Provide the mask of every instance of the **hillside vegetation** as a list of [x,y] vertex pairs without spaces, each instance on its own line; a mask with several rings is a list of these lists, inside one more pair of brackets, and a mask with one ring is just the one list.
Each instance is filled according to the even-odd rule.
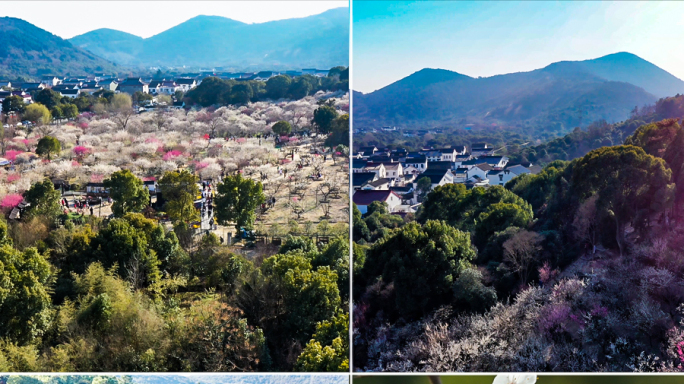
[[40,80],[41,76],[46,74],[57,75],[83,75],[96,72],[116,72],[122,70],[117,65],[99,57],[92,53],[74,46],[69,42],[63,39],[20,19],[8,17],[0,18],[0,78],[6,78],[13,79],[21,77],[27,79]]
[[684,82],[652,64],[634,55],[623,52],[592,60],[576,62],[559,62],[537,70],[482,78],[474,78],[444,70],[424,69],[370,94],[354,94],[355,127],[396,126],[403,128],[447,127],[452,128],[481,127],[516,128],[530,132],[537,136],[549,131],[566,133],[576,126],[585,127],[594,121],[604,120],[610,123],[626,120],[635,106],[651,104],[659,98],[684,92]]

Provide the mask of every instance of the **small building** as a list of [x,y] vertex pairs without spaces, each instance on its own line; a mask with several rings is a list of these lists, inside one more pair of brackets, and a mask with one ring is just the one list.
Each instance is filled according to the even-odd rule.
[[106,189],[104,183],[99,183],[91,182],[86,185],[86,193],[89,195],[104,197],[110,196],[109,195],[109,190]]
[[182,91],[185,92],[189,91],[189,90],[194,88],[198,85],[197,81],[193,78],[186,77],[183,77],[175,79],[175,82]]
[[453,183],[453,175],[450,170],[442,169],[436,169],[434,170],[428,170],[416,178],[416,189],[417,187],[417,182],[424,177],[428,177],[431,182],[431,190],[439,186]]
[[59,91],[59,92],[63,97],[67,97],[73,99],[77,98],[80,94],[81,90],[77,88],[73,88],[75,89],[64,89]]
[[118,84],[118,82],[114,79],[103,79],[98,82],[98,85],[102,87],[102,89],[113,91],[117,90]]
[[120,92],[127,93],[132,95],[136,92],[141,92],[146,94],[149,93],[149,89],[148,84],[144,82],[141,78],[129,77],[118,85],[118,89]]
[[487,177],[490,185],[499,185],[503,186],[509,181],[518,176],[518,175],[514,173],[509,170],[493,170],[488,172]]
[[61,83],[61,79],[55,76],[43,76],[40,83],[43,84],[48,87],[52,87]]
[[375,201],[378,201],[387,203],[388,210],[391,214],[397,206],[401,205],[402,201],[401,197],[391,190],[358,190],[354,192],[352,199],[361,213],[364,214],[368,211],[368,206]]
[[372,172],[356,172],[351,174],[352,180],[352,185],[353,189],[362,189],[365,185],[378,179],[377,174]]

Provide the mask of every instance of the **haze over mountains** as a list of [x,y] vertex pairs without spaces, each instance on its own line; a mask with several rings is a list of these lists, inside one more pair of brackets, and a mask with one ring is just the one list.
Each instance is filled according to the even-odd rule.
[[653,103],[659,98],[684,93],[684,82],[649,62],[629,53],[621,52],[591,60],[557,62],[537,70],[480,78],[475,78],[442,69],[424,69],[374,92],[366,94],[354,92],[354,124],[358,127],[398,126],[403,127],[423,127],[479,125],[515,125],[522,124],[560,126],[566,130],[579,125],[585,126],[594,121],[602,119],[613,122],[626,119],[635,107]]
[[64,74],[68,73],[77,74],[92,73],[96,71],[107,72],[116,72],[121,70],[116,64],[101,58],[92,53],[76,47],[67,41],[61,38],[20,19],[3,16],[0,20],[0,78],[14,79],[18,77],[31,77],[39,79],[42,74]]
[[128,33],[109,29],[100,29],[68,39],[72,44],[118,64],[136,66],[195,66],[204,68],[218,66],[237,68],[277,69],[282,68],[294,69],[312,67],[324,69],[339,65],[348,65],[349,55],[349,8],[336,8],[313,16],[252,24],[248,24],[218,16],[198,16],[154,36],[145,39]]

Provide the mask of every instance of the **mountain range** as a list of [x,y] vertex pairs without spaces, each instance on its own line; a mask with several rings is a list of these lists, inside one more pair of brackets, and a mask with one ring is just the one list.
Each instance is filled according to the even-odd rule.
[[447,70],[426,68],[376,91],[366,94],[355,92],[353,98],[355,127],[399,126],[406,127],[486,125],[506,125],[561,126],[567,130],[575,126],[585,126],[598,119],[613,122],[626,119],[635,107],[653,103],[659,98],[684,93],[684,82],[657,66],[631,53],[621,52],[590,60],[557,62],[537,70],[479,78],[475,78]]
[[73,45],[121,65],[138,66],[170,66],[213,67],[218,66],[245,69],[251,68],[270,69],[286,68],[293,69],[312,67],[326,69],[340,65],[349,65],[349,8],[335,8],[314,16],[248,24],[218,16],[198,16],[158,34],[144,39],[138,36],[111,29],[99,29],[68,39]]
[[96,72],[115,72],[120,71],[120,67],[116,64],[101,58],[91,52],[75,47],[69,42],[61,38],[18,18],[2,17],[0,21],[0,78],[14,79],[18,77],[40,79],[40,75],[55,74],[69,74],[77,75]]

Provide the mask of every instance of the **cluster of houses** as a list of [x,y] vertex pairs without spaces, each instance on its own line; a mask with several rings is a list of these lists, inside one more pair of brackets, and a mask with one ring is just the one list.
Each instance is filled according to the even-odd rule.
[[471,145],[470,152],[464,145],[438,149],[427,149],[417,152],[409,152],[403,149],[381,150],[376,147],[361,147],[352,160],[353,201],[362,213],[366,213],[368,205],[375,201],[386,202],[391,213],[402,213],[416,212],[419,205],[417,189],[418,180],[427,177],[430,181],[432,189],[445,184],[462,183],[468,188],[496,185],[504,185],[515,177],[526,173],[535,174],[542,170],[540,166],[529,164],[509,164],[509,159],[505,156],[494,155],[494,148],[484,142]]
[[[99,73],[89,76],[65,77],[47,75],[42,77],[40,82],[30,82],[18,83],[7,80],[0,80],[0,104],[8,96],[21,96],[27,104],[33,103],[32,95],[43,89],[48,88],[60,93],[63,97],[76,98],[83,93],[92,94],[102,90],[126,93],[131,95],[137,92],[154,95],[173,95],[180,91],[184,93],[196,87],[207,77],[216,77],[241,81],[252,80],[266,81],[272,77],[283,74],[293,77],[308,75],[323,77],[328,76],[329,70],[324,70],[311,68],[297,71],[224,72],[213,70],[202,71],[195,73],[184,73],[174,78],[157,80],[152,78],[136,77],[117,77],[111,74]],[[173,106],[182,107],[180,100]]]

